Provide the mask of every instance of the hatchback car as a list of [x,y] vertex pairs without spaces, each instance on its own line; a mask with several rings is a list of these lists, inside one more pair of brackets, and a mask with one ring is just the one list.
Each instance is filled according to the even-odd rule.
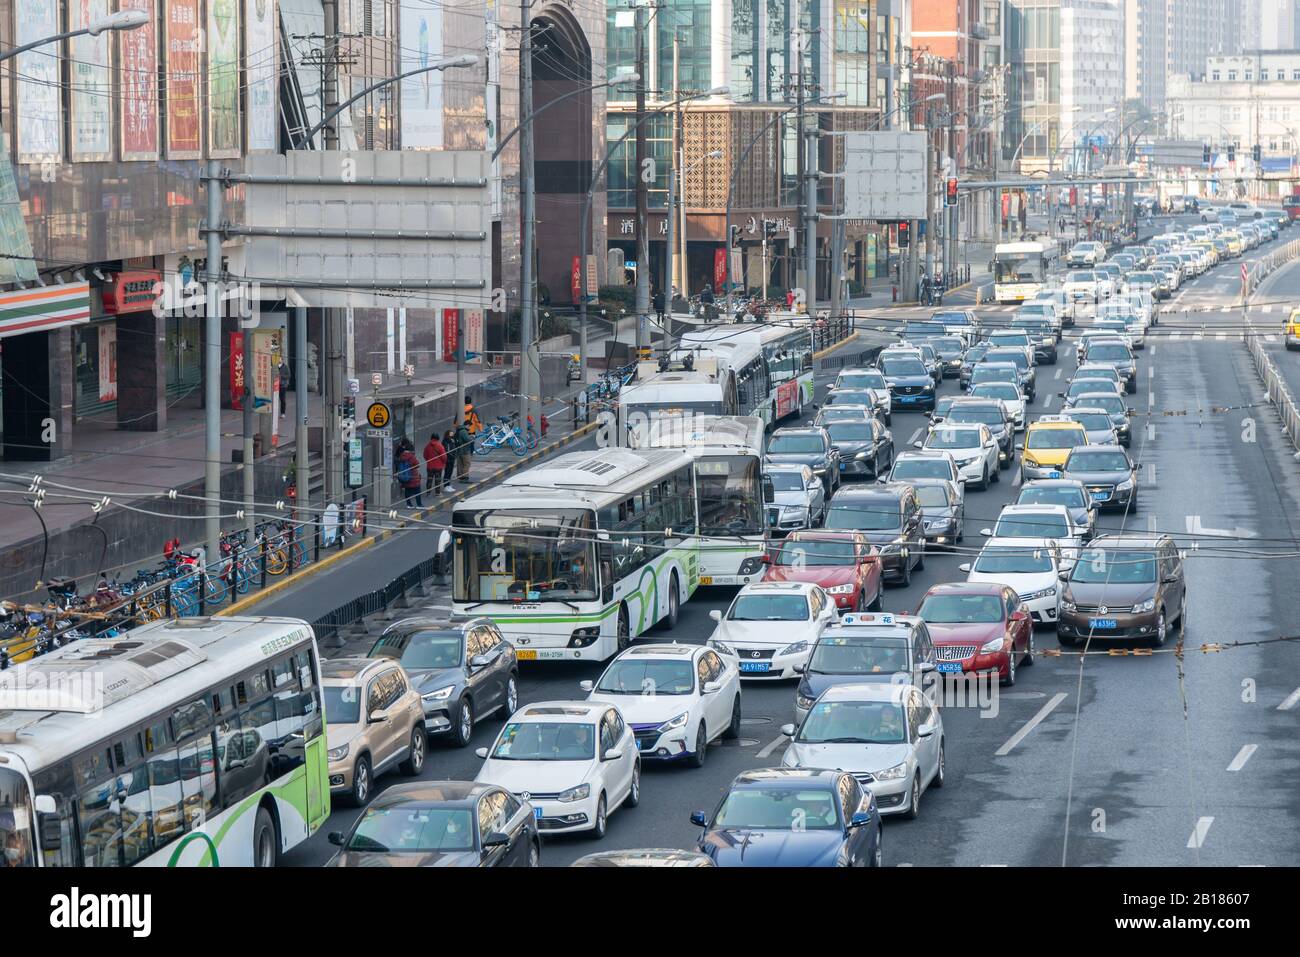
[[1031,616],[1015,591],[1007,585],[991,582],[953,582],[934,585],[925,593],[916,614],[926,622],[935,649],[936,671],[941,674],[956,673],[996,674],[1004,684],[1014,686],[1019,665],[1030,666],[1034,661],[1034,630]]
[[[905,482],[892,482],[874,486],[844,488],[833,498],[824,524],[827,530],[862,532],[879,551],[884,574],[903,584],[910,584],[912,571],[924,568],[925,541],[923,517],[914,486]],[[947,477],[952,474],[951,464]]]
[[792,739],[782,758],[783,767],[807,769],[833,768],[850,772],[862,786],[870,789],[882,815],[900,814],[914,820],[919,816],[921,797],[928,787],[942,787],[945,781],[945,738],[940,710],[914,685],[872,683],[838,685],[823,692],[800,725],[784,724],[781,732]]
[[820,586],[806,582],[757,582],[742,587],[725,613],[717,609],[710,611],[709,616],[716,624],[707,646],[735,661],[742,678],[776,680],[797,678],[800,667],[806,664],[812,648],[824,628],[837,617],[836,604]]
[[773,432],[769,439],[765,457],[765,462],[774,465],[806,465],[823,484],[828,495],[839,485],[839,454],[835,449],[826,430],[818,427],[799,426],[780,428]]
[[775,546],[767,557],[764,581],[805,581],[819,585],[834,601],[839,612],[881,609],[883,590],[883,567],[878,551],[865,534],[858,532],[794,532],[782,543]]
[[1024,483],[1015,504],[1028,505],[1061,505],[1067,508],[1074,524],[1082,529],[1085,540],[1095,532],[1096,512],[1082,483],[1071,479],[1050,479],[1046,480],[1034,480]]
[[1147,639],[1157,646],[1164,645],[1170,628],[1176,625],[1181,635],[1185,635],[1186,595],[1182,559],[1170,535],[1130,534],[1097,536],[1066,577],[1057,639],[1069,648],[1089,639]]
[[370,650],[370,657],[399,660],[422,699],[424,730],[431,735],[448,734],[459,748],[469,744],[476,721],[499,710],[507,717],[518,707],[518,665],[515,650],[488,617],[455,622],[431,618],[409,618],[390,624]]
[[327,719],[328,777],[331,794],[351,806],[363,806],[371,797],[375,777],[398,766],[404,775],[415,776],[422,772],[426,751],[424,715],[420,694],[412,685],[401,665],[389,658],[350,657],[321,660],[321,682]]
[[987,489],[992,482],[1000,481],[999,447],[990,430],[982,424],[964,424],[944,423],[932,427],[923,441],[917,444],[925,451],[945,451],[951,455],[958,468],[959,481],[973,483],[981,490]]
[[1121,445],[1086,446],[1073,449],[1062,470],[1062,477],[1079,481],[1087,488],[1093,507],[1103,509],[1126,509],[1131,512],[1138,510],[1139,484],[1136,466]]
[[597,681],[585,680],[579,683],[589,701],[616,705],[633,730],[636,746],[643,760],[682,760],[694,767],[704,766],[708,745],[720,738],[734,739],[739,736],[741,716],[741,688],[735,659],[725,658],[712,649],[692,644],[646,644],[632,646],[613,658]]

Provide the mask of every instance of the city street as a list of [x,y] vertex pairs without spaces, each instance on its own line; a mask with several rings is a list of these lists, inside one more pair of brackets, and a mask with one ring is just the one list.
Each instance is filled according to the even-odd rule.
[[[1189,627],[1185,659],[1168,652],[1145,656],[1040,657],[988,709],[946,708],[947,785],[924,795],[919,821],[885,819],[884,862],[888,866],[1288,865],[1300,857],[1300,833],[1295,830],[1300,755],[1295,748],[1300,643],[1273,643],[1202,654],[1202,644],[1273,639],[1293,631],[1300,614],[1290,542],[1300,538],[1293,516],[1300,514],[1291,449],[1284,444],[1241,339],[1239,296],[1238,264],[1233,260],[1186,285],[1164,309],[1139,356],[1132,453],[1140,468],[1141,505],[1136,514],[1103,516],[1102,528],[1172,533],[1186,551]],[[612,814],[604,842],[565,837],[544,842],[542,864],[560,865],[598,849],[694,846],[690,811],[714,808],[732,777],[744,769],[777,765],[785,745],[779,726],[793,719],[794,684],[745,684],[742,737],[713,745],[703,769],[645,766],[641,806]],[[885,609],[910,613],[931,584],[965,578],[956,567],[979,547],[980,533],[1018,493],[1018,471],[1012,468],[990,490],[967,495],[964,555],[930,553],[909,587],[886,590]],[[597,665],[524,665],[520,702],[580,698],[579,681],[599,676]],[[431,779],[471,779],[480,767],[472,749],[490,744],[501,725],[497,716],[481,723],[466,750],[434,743],[422,776]],[[709,610],[725,608],[735,590],[702,588],[684,608],[677,629],[656,628],[655,640],[703,643],[712,632]],[[263,604],[262,613],[314,617],[325,595],[352,588],[346,566]],[[284,859],[289,865],[319,865],[331,855],[327,832],[346,829],[358,812],[337,806],[325,827]],[[1074,365],[1073,348],[1062,348],[1059,365],[1039,367],[1039,391],[1030,416],[1053,412]],[[1300,291],[1300,261],[1280,269],[1257,293],[1260,299],[1284,299]],[[900,451],[925,433],[924,414],[897,411],[891,429]],[[445,589],[426,599],[427,614],[448,614]],[[1040,651],[1058,648],[1053,630],[1039,628],[1035,640]],[[397,540],[404,553],[428,546],[416,531]],[[1278,346],[1277,360],[1295,375],[1299,358]],[[1256,259],[1288,240],[1287,234],[1247,255]],[[1006,312],[997,306],[977,308],[985,322]],[[392,774],[377,781],[379,788],[404,780]],[[818,375],[818,397],[834,373]]]

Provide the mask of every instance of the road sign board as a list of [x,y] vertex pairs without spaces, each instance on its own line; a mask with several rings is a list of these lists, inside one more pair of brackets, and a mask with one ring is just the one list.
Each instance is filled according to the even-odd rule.
[[366,419],[372,427],[378,429],[383,429],[387,427],[391,420],[391,412],[388,406],[381,402],[374,402],[368,407]]
[[391,429],[377,429],[371,428],[366,430],[366,436],[370,438],[391,438]]

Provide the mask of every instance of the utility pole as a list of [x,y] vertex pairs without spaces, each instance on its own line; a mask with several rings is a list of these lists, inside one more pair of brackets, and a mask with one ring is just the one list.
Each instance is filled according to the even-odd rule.
[[[521,81],[519,102],[520,140],[521,240],[520,330],[519,425],[524,429],[531,413],[533,389],[536,287],[535,274],[535,202],[533,114],[533,87],[530,0],[520,0],[521,31],[520,52]],[[463,402],[463,392],[456,401]]]
[[[294,325],[293,370],[296,403],[295,418],[295,478],[296,502],[301,511],[309,505],[309,439],[309,398],[307,378],[307,314],[305,306],[295,306],[294,311]],[[252,546],[251,536],[248,545]]]
[[220,180],[220,161],[210,159],[207,164],[206,281],[206,316],[204,334],[205,485],[204,490],[206,561],[213,564],[220,559],[220,507],[221,489],[220,466],[221,443],[220,366],[221,336],[221,302],[218,283],[221,267],[221,230],[223,210],[223,192]]
[[[324,502],[342,502],[344,494],[343,466],[345,451],[342,444],[340,406],[345,389],[343,381],[344,370],[342,365],[345,346],[339,311],[333,308],[321,308],[324,365],[322,375]],[[322,117],[338,107],[339,30],[338,0],[323,0],[322,75]],[[337,151],[339,147],[337,120],[325,125],[323,132],[323,148],[328,151]],[[307,489],[299,486],[297,495],[300,508],[307,506]]]
[[795,286],[804,290],[804,299],[809,305],[809,312],[816,295],[809,288],[816,280],[807,273],[807,261],[806,248],[810,241],[809,225],[806,204],[806,180],[808,163],[805,139],[805,87],[803,71],[803,31],[797,27],[793,32],[791,47],[794,63],[794,75],[796,99],[796,196],[800,211],[803,247],[805,251],[804,266],[795,265]]
[[927,105],[925,117],[927,153],[927,169],[932,175],[926,187],[926,226],[925,249],[925,271],[930,284],[934,282],[935,222],[935,193],[940,176],[938,151],[933,141],[933,108]]
[[675,164],[679,173],[676,193],[678,212],[677,230],[678,256],[677,279],[678,287],[683,298],[689,299],[689,274],[687,252],[687,224],[686,205],[684,199],[685,154],[684,141],[684,117],[683,108],[680,98],[679,72],[680,52],[679,36],[674,29],[674,72],[673,79],[674,99],[678,101],[675,108],[675,127],[676,145]]
[[[804,268],[807,279],[806,291],[807,311],[810,316],[814,313],[817,293],[817,233],[818,209],[817,194],[820,168],[818,131],[814,129],[801,132],[805,140],[804,218],[805,242],[804,250],[805,262]],[[835,271],[833,262],[831,272]]]
[[[950,175],[954,177],[958,176],[955,132],[955,120],[957,109],[955,75],[955,60],[947,59],[947,106],[948,112],[947,151],[950,162]],[[947,250],[944,257],[945,285],[951,285],[954,279],[954,270],[957,258],[958,205],[947,207]]]
[[[665,254],[662,271],[661,292],[666,303],[665,316],[670,315],[672,307],[672,290],[677,282],[676,242],[678,194],[680,188],[679,171],[683,169],[679,162],[678,143],[678,127],[680,103],[675,111],[670,148],[669,188],[667,210],[667,228]],[[673,42],[673,70],[672,95],[674,100],[678,98],[679,58],[679,43],[677,33],[674,29]]]
[[648,217],[648,157],[645,125],[647,90],[646,36],[647,27],[646,6],[638,3],[635,8],[636,52],[636,70],[639,75],[636,88],[636,131],[635,136],[637,265],[635,299],[637,321],[635,341],[638,353],[649,344],[648,327],[648,316],[650,308],[650,263]]

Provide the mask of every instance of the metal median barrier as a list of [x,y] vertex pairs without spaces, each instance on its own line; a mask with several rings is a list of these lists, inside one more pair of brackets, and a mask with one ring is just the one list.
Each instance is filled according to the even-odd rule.
[[334,650],[342,648],[349,638],[370,633],[366,619],[392,609],[403,610],[410,607],[410,598],[425,597],[424,585],[429,579],[446,573],[445,560],[436,555],[409,568],[381,587],[342,604],[311,622],[322,647]]
[[1264,348],[1260,337],[1247,330],[1246,341],[1248,349],[1254,361],[1257,371],[1264,383],[1268,399],[1277,411],[1283,426],[1293,446],[1300,451],[1300,415],[1294,398],[1272,360]]

